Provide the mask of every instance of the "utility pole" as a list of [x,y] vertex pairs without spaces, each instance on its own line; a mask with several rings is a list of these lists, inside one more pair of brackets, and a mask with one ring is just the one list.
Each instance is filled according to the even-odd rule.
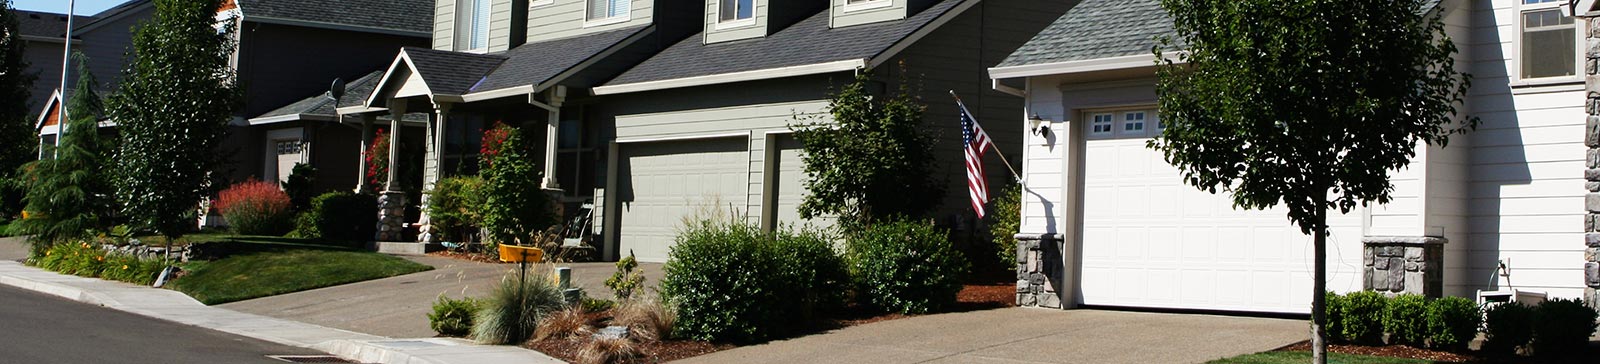
[[67,23],[66,31],[64,37],[62,66],[60,83],[59,87],[60,99],[57,104],[58,114],[59,118],[58,123],[57,135],[55,139],[55,146],[59,147],[64,134],[67,130],[68,119],[66,106],[67,94],[68,75],[70,62],[72,36],[75,5],[75,0],[69,0],[69,8],[66,15]]

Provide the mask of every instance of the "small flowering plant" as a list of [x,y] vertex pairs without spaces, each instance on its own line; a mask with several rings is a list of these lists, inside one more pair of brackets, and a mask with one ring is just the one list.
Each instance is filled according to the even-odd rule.
[[251,179],[245,182],[234,185],[220,193],[215,206],[227,220],[237,233],[245,235],[281,235],[288,230],[293,217],[292,203],[288,195],[274,183]]
[[388,133],[383,129],[378,129],[364,157],[367,164],[367,169],[365,175],[368,181],[368,187],[376,191],[380,191],[386,188],[385,184],[387,183],[390,140]]

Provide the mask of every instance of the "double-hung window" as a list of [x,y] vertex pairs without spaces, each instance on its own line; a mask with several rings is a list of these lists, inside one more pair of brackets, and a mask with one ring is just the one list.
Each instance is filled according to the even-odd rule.
[[754,14],[755,0],[719,0],[720,4],[718,10],[719,22],[735,22],[752,19]]
[[1561,13],[1560,7],[1566,1],[1550,0],[1518,0],[1520,7],[1518,15],[1518,26],[1520,47],[1519,66],[1518,74],[1522,80],[1549,78],[1568,77],[1577,75],[1577,65],[1578,51],[1577,40],[1578,26],[1574,19]]
[[586,20],[593,21],[615,19],[625,19],[629,14],[629,9],[631,4],[631,0],[588,0]]
[[491,6],[491,0],[459,0],[457,10],[457,22],[456,49],[460,51],[478,51],[485,50],[488,46]]

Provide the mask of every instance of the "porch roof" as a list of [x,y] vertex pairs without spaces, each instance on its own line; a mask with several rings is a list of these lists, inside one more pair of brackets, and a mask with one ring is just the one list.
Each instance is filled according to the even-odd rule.
[[[292,103],[250,119],[249,122],[253,125],[281,122],[307,120],[330,121],[337,120],[338,115],[336,107],[358,106],[371,95],[376,86],[376,81],[383,71],[374,71],[346,83],[344,96],[335,102],[327,93],[320,93]],[[425,114],[409,113],[402,120],[410,122],[423,122],[427,120]],[[379,119],[389,119],[386,115]]]

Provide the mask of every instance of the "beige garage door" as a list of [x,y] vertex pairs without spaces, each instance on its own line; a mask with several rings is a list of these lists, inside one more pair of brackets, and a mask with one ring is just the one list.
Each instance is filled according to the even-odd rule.
[[768,187],[771,197],[768,201],[772,204],[772,210],[767,212],[769,226],[789,225],[798,228],[805,226],[823,228],[832,226],[835,219],[825,217],[808,220],[801,218],[798,209],[805,196],[804,182],[807,177],[804,168],[804,154],[803,145],[790,134],[771,136],[775,150],[774,175],[771,180],[773,185]]
[[730,204],[740,207],[747,206],[749,182],[749,160],[745,137],[680,141],[629,143],[620,146],[621,154],[618,159],[619,220],[618,243],[622,257],[632,251],[640,261],[664,262],[684,217],[712,204],[725,208]]

